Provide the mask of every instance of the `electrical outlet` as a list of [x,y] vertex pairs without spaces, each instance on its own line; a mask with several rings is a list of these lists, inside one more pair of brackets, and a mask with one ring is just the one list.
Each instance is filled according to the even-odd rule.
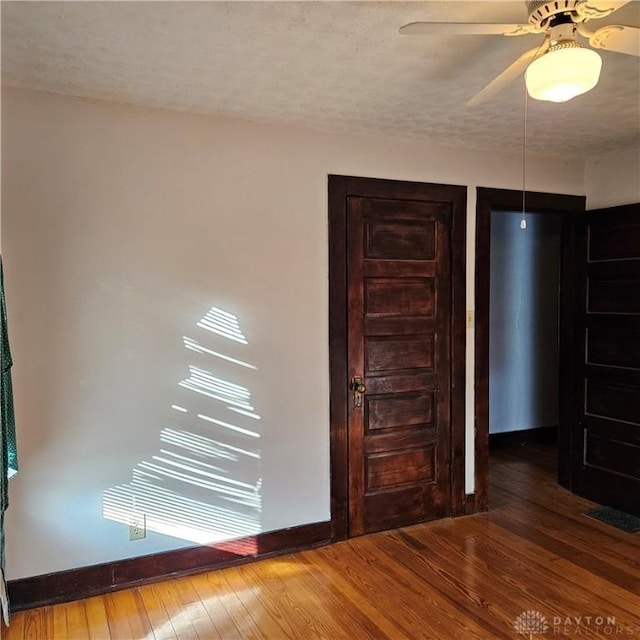
[[474,328],[474,310],[471,309],[466,311],[466,326],[469,330],[470,329]]
[[146,514],[137,514],[132,517],[131,522],[129,526],[129,540],[131,541],[146,538]]

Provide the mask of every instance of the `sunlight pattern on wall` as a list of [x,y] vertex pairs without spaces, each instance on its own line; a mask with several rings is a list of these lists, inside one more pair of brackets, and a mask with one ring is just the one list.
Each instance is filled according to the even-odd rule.
[[242,386],[230,383],[214,376],[209,372],[194,366],[189,367],[190,374],[189,378],[180,382],[179,385],[185,388],[205,395],[215,400],[230,404],[238,408],[246,415],[259,419],[258,415],[251,412],[254,409],[249,402],[251,395],[247,388]]
[[235,364],[254,370],[258,368],[255,366],[245,362],[214,351],[203,346],[193,339],[185,336],[183,336],[183,342],[185,347],[190,350],[200,353],[205,353]]
[[197,324],[198,327],[202,328],[226,338],[246,345],[248,343],[239,326],[237,319],[234,315],[230,314],[213,306]]
[[[213,306],[195,325],[204,331],[199,339],[183,337],[182,344],[187,351],[194,353],[195,362],[187,364],[188,375],[178,383],[179,402],[169,404],[168,415],[173,424],[160,428],[160,445],[154,455],[135,464],[130,482],[105,490],[103,496],[103,517],[127,525],[144,515],[147,531],[168,535],[199,544],[213,544],[254,536],[261,532],[262,494],[260,432],[254,427],[261,418],[255,411],[247,382],[258,368],[229,352],[230,344],[249,345],[235,316]],[[256,549],[247,543],[237,546],[241,553],[253,553]]]

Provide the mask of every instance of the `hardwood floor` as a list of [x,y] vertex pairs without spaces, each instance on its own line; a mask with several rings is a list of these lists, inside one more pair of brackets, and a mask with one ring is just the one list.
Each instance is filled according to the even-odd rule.
[[[135,639],[140,640],[209,639],[359,638],[508,639],[552,636],[575,637],[619,637],[640,639],[640,533],[627,534],[581,515],[592,504],[556,486],[553,450],[546,446],[529,446],[497,452],[491,459],[490,513],[424,524],[370,535],[310,551],[122,591],[70,603],[15,613],[5,640]],[[518,628],[525,633],[519,636],[513,623],[524,612],[534,612]]]

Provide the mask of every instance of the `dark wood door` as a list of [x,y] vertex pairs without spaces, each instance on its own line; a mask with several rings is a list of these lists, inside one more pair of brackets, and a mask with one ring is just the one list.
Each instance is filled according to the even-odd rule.
[[631,205],[586,213],[580,234],[581,264],[584,276],[580,294],[579,364],[576,383],[577,411],[574,452],[573,487],[574,491],[599,503],[640,515],[640,205]]
[[[361,188],[345,194],[343,203],[346,220],[347,364],[346,416],[348,471],[348,534],[352,536],[460,513],[460,497],[452,489],[452,478],[456,474],[456,490],[463,489],[463,426],[464,323],[464,234],[458,227],[463,224],[464,188],[383,181],[375,181],[373,192]],[[453,252],[454,216],[458,244]],[[453,366],[454,356],[458,358],[458,371]],[[457,397],[457,406],[452,408],[452,398]]]

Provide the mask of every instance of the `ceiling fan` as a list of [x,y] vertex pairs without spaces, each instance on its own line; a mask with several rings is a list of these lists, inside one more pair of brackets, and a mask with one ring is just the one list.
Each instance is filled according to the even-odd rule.
[[[598,82],[602,63],[601,56],[593,49],[600,49],[640,57],[640,28],[626,25],[610,25],[591,31],[585,25],[588,21],[605,18],[631,0],[531,0],[525,2],[529,15],[527,24],[516,24],[415,22],[402,26],[399,31],[401,35],[496,35],[513,36],[545,34],[544,40],[537,46],[524,53],[469,101],[466,105],[471,106],[491,100],[503,89],[524,72],[527,89],[530,96],[536,99],[563,102],[592,89]],[[584,37],[592,48],[583,47],[577,40],[577,35]]]

